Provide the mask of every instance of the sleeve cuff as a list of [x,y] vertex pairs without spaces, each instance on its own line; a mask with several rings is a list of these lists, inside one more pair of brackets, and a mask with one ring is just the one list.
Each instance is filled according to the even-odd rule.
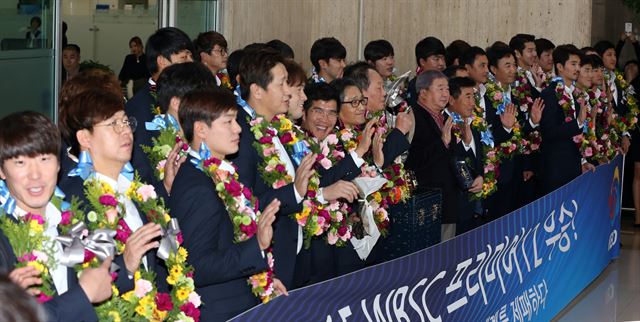
[[577,124],[580,130],[581,129],[584,127],[584,123],[581,123],[577,118],[576,120]]
[[630,138],[631,138],[631,134],[627,131],[626,131],[622,133],[622,135],[627,137]]
[[317,193],[316,196],[317,201],[321,203],[321,204],[325,204],[327,203],[325,199],[324,200],[323,192],[323,188],[319,188]]
[[349,152],[356,166],[359,168],[365,163],[365,160],[363,158],[359,157],[357,153],[353,150]]
[[529,123],[531,126],[531,127],[535,129],[535,128],[539,126],[539,124],[534,124],[531,119],[530,117],[529,119]]
[[512,131],[512,129],[509,129],[503,126],[503,128],[507,133],[511,133]]
[[587,163],[587,160],[584,158],[582,158],[581,161],[581,165],[583,165]]
[[470,148],[471,150],[471,144],[467,145],[464,141],[465,140],[462,140],[462,144],[465,150],[465,151],[469,151]]
[[293,189],[294,187],[294,193],[296,201],[297,204],[298,202],[298,205],[301,201],[302,203],[303,198],[297,191],[297,190],[294,185]]

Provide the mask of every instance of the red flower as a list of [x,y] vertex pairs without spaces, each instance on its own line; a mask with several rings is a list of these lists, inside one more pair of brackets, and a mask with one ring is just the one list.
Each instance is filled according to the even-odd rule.
[[178,233],[176,237],[178,244],[182,245],[184,241],[183,238],[182,232]]
[[277,164],[279,165],[276,165],[275,170],[279,172],[285,172],[286,170],[285,166],[281,164]]
[[194,319],[195,322],[198,322],[200,317],[200,311],[190,302],[181,306],[180,309],[183,312],[188,316]]
[[240,224],[239,229],[249,237],[253,236],[256,232],[257,230],[257,226],[255,222],[256,221],[251,221],[251,223],[250,225],[246,225]]
[[126,243],[130,234],[131,234],[131,230],[123,219],[119,219],[118,226],[116,230],[116,234],[115,239],[123,243]]
[[170,311],[173,309],[173,305],[171,297],[168,293],[162,293],[158,292],[156,295],[155,300],[157,307],[158,311]]
[[331,217],[330,214],[327,210],[323,209],[318,212],[318,214],[319,216],[324,217],[324,218],[327,223],[331,221]]
[[243,195],[244,195],[247,200],[250,200],[252,196],[251,190],[248,187],[244,186],[242,190]]
[[69,211],[65,211],[61,213],[61,219],[60,224],[65,225],[67,225],[71,223],[71,221],[72,213]]
[[306,196],[312,199],[316,197],[316,192],[313,190],[308,190],[306,195],[308,195]]
[[110,273],[112,281],[113,282],[115,282],[117,280],[118,276],[118,272],[116,271]]
[[106,194],[101,196],[100,195],[99,200],[100,204],[107,206],[112,206],[114,207],[118,205],[118,202],[113,195]]
[[265,136],[261,137],[258,141],[260,142],[258,143],[264,144],[268,144],[272,143],[272,138],[268,136]]
[[91,261],[92,259],[96,257],[96,256],[92,251],[85,249],[84,252],[84,256],[83,263],[86,263]]
[[225,183],[224,185],[226,190],[234,197],[239,197],[242,193],[242,188],[239,182],[235,180],[231,180],[229,183]]
[[280,137],[280,141],[284,144],[288,144],[289,142],[293,141],[293,136],[292,138],[291,132],[286,132],[285,134]]
[[338,235],[340,236],[344,236],[348,231],[348,227],[346,226],[340,226],[338,229]]

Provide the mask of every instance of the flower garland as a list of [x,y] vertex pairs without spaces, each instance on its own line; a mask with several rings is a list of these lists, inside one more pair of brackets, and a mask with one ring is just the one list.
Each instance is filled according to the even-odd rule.
[[153,122],[147,122],[145,126],[147,130],[159,131],[159,135],[152,138],[152,146],[141,145],[142,150],[148,157],[152,165],[155,165],[154,169],[154,173],[157,179],[161,181],[164,179],[164,171],[168,156],[176,143],[182,143],[180,154],[182,156],[186,155],[189,147],[185,140],[183,140],[179,133],[179,129],[174,126],[172,122],[164,119],[171,117],[170,115],[161,115],[159,108],[154,110],[155,116]]
[[511,88],[511,95],[516,98],[521,105],[518,107],[521,112],[529,112],[533,105],[533,101],[531,91],[531,85],[530,85],[526,75],[526,71],[519,67],[516,76],[514,84],[516,85]]
[[499,172],[500,159],[496,152],[497,150],[494,146],[494,142],[491,130],[487,122],[483,117],[484,111],[479,102],[479,100],[483,98],[476,94],[476,101],[471,127],[480,133],[481,136],[482,150],[485,156],[483,167],[483,183],[482,190],[472,195],[472,199],[483,199],[497,191],[497,180]]
[[612,72],[605,72],[605,79],[608,85],[612,76],[615,77],[614,81],[616,85],[622,92],[622,102],[627,105],[628,111],[626,115],[621,117],[614,122],[614,126],[619,133],[624,133],[634,129],[637,123],[640,109],[634,96],[635,92],[634,88],[624,79],[624,75],[616,70]]
[[229,75],[226,73],[220,72],[216,74],[216,75],[221,82],[220,87],[223,88],[227,89],[232,90],[234,89],[232,84],[231,84]]
[[0,227],[7,238],[12,248],[17,259],[16,268],[31,266],[40,272],[39,278],[42,280],[42,284],[34,287],[40,292],[36,299],[39,303],[44,303],[50,301],[57,294],[49,268],[56,266],[56,261],[54,255],[54,245],[52,240],[44,234],[47,224],[45,219],[39,214],[28,213],[24,216],[20,217],[17,222],[13,221],[6,213],[0,220]]
[[[595,129],[595,121],[593,117],[589,116],[585,124],[586,127],[583,130],[583,134],[573,137],[581,153],[582,157],[599,162],[607,159],[604,148],[606,148],[598,138]],[[573,92],[573,96],[576,97],[576,101],[581,105],[586,105],[591,107],[591,113],[596,112],[598,107],[591,105],[591,100],[588,92],[580,89],[576,87]]]
[[[589,102],[592,107],[596,109],[596,137],[598,141],[603,147],[602,153],[605,159],[601,160],[595,160],[599,162],[607,162],[613,159],[617,154],[620,147],[620,138],[614,126],[609,125],[609,114],[614,113],[613,110],[606,110],[606,106],[608,105],[608,99],[605,91],[601,91],[597,92],[597,89],[592,88],[587,91],[589,98]],[[615,123],[616,118],[614,115],[613,119]]]
[[[229,215],[234,228],[234,242],[238,243],[243,242],[253,237],[257,231],[257,222],[260,218],[260,212],[258,206],[258,200],[253,194],[250,188],[243,185],[238,179],[237,170],[233,164],[225,160],[224,166],[222,161],[213,157],[200,160],[196,167],[214,180],[217,193],[222,200]],[[252,289],[252,293],[260,298],[263,303],[267,303],[277,296],[273,283],[274,271],[274,260],[271,248],[269,248],[264,252],[267,259],[268,267],[266,271],[253,275],[247,280]]]

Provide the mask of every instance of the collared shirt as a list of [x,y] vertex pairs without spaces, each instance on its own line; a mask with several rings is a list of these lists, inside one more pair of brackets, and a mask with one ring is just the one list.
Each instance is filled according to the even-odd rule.
[[[462,144],[466,152],[470,149],[472,149],[474,155],[476,155],[476,148],[473,135],[471,135],[471,140],[469,144],[466,144],[464,140],[461,139]],[[467,124],[471,124],[472,120],[473,122],[473,117],[470,117],[464,120]],[[444,111],[449,117],[452,117],[450,112],[448,108],[445,108]]]
[[445,120],[443,112],[435,112],[428,108],[424,107],[423,107],[429,114],[433,118],[442,133],[442,130],[445,122]]
[[611,71],[607,71],[607,73],[609,73],[608,85],[609,87],[616,105],[618,104],[618,98],[617,91],[618,91],[617,87],[615,83],[616,77],[615,72]]
[[[55,239],[59,235],[57,227],[61,220],[61,212],[56,206],[49,202],[46,207],[45,214],[44,216],[47,224],[43,233],[46,236],[50,239],[50,243],[44,247],[53,246],[54,254],[55,258],[62,258],[63,254],[62,245]],[[68,282],[67,267],[56,261],[56,265],[53,267],[48,267],[51,276],[58,295],[62,295],[68,291]],[[16,207],[12,215],[17,220],[29,213],[17,206]],[[4,198],[0,198],[1,203],[5,202]]]
[[[133,201],[126,196],[126,192],[133,183],[121,174],[119,174],[117,181],[103,174],[96,172],[95,175],[96,179],[108,184],[112,189],[120,194],[118,201],[122,203],[125,207],[124,221],[128,225],[132,232],[136,231],[144,225],[139,212]],[[143,266],[148,269],[148,264],[145,256],[142,259]]]

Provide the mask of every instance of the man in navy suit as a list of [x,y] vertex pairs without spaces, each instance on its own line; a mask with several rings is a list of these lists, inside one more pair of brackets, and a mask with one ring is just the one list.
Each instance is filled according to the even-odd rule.
[[[58,153],[61,144],[59,133],[55,125],[44,116],[35,112],[19,112],[8,116],[0,121],[0,176],[3,180],[2,195],[0,199],[0,206],[4,215],[19,224],[18,219],[28,213],[39,214],[49,223],[43,234],[53,241],[58,234],[57,226],[61,219],[60,210],[50,202],[56,188],[56,180],[59,167]],[[95,321],[99,320],[91,303],[99,303],[109,298],[112,293],[109,269],[111,259],[106,259],[99,268],[86,268],[78,278],[74,269],[62,266],[59,262],[62,251],[61,245],[55,241],[56,264],[47,267],[53,281],[53,286],[58,295],[44,304],[47,314],[47,321]],[[24,255],[15,253],[5,232],[0,231],[0,273],[8,273],[10,279],[33,295],[38,295],[37,291],[30,287],[40,285],[42,281],[40,272],[31,266],[16,268],[17,258]]]
[[[274,234],[272,226],[281,203],[274,198],[264,209],[258,221],[255,234],[244,241],[233,242],[238,237],[234,232],[234,224],[229,216],[228,209],[233,206],[222,199],[216,190],[216,183],[198,167],[199,162],[203,162],[208,149],[211,156],[221,161],[221,169],[232,172],[236,169],[225,160],[225,156],[238,152],[241,128],[236,121],[237,112],[233,95],[225,90],[216,88],[191,92],[183,97],[183,103],[179,112],[179,118],[186,140],[190,143],[191,149],[188,160],[179,170],[170,199],[170,207],[174,215],[179,219],[184,238],[184,245],[189,253],[189,262],[195,269],[194,278],[196,289],[204,304],[201,310],[201,321],[225,321],[259,303],[258,299],[252,292],[247,280],[250,276],[267,270],[268,264],[264,253],[270,245]],[[280,281],[276,279],[274,285],[277,291],[286,294],[286,290]],[[274,254],[275,268],[287,260]]]
[[[579,149],[572,138],[582,133],[586,118],[589,111],[586,105],[581,106],[573,96],[573,82],[577,80],[580,64],[580,51],[572,45],[560,45],[553,50],[553,59],[557,77],[541,94],[545,107],[540,125],[543,139],[541,146],[541,176],[544,192],[549,193],[569,182],[585,171],[595,169],[593,165],[582,159]],[[570,112],[565,111],[559,103],[560,99],[571,105]],[[558,87],[562,92],[558,93]]]
[[454,77],[449,80],[449,105],[446,110],[450,117],[453,117],[454,126],[459,127],[460,138],[452,137],[453,153],[454,161],[464,161],[470,171],[472,171],[473,181],[470,187],[460,195],[460,210],[456,226],[456,236],[477,227],[483,214],[483,209],[480,200],[471,200],[471,194],[481,192],[483,184],[485,143],[481,141],[480,132],[471,126],[475,106],[474,93],[475,82],[469,78],[465,77]]

